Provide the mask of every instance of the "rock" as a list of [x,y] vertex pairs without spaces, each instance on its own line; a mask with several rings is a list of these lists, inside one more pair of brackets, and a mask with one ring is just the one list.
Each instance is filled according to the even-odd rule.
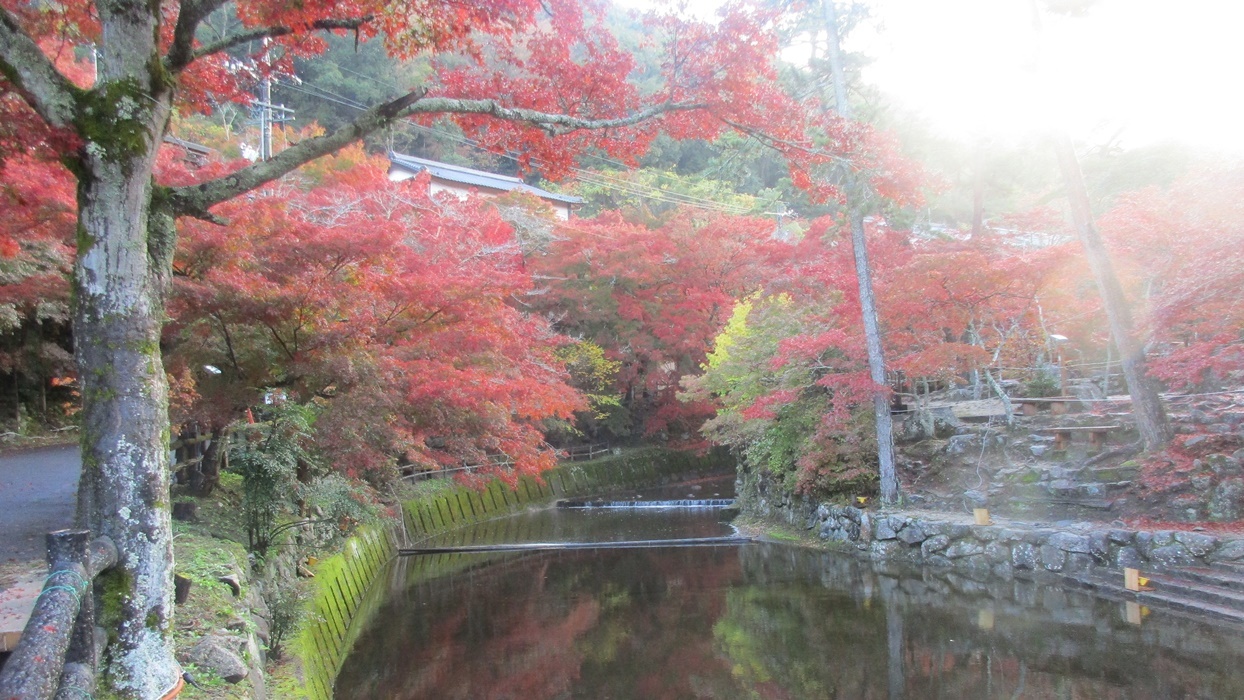
[[1038,562],[1038,551],[1034,545],[1026,543],[1021,543],[1014,546],[1012,550],[1012,563],[1015,569],[1024,570],[1036,570]]
[[[1144,568],[1147,562],[1135,547],[1126,546],[1120,548],[1115,556],[1115,566],[1119,568]],[[1244,556],[1244,550],[1240,553]]]
[[1199,492],[1207,492],[1213,487],[1213,478],[1207,474],[1202,474],[1191,477],[1189,481],[1193,488]]
[[1213,550],[1218,541],[1216,537],[1208,535],[1191,532],[1178,532],[1175,536],[1175,540],[1186,548],[1189,553],[1196,557],[1203,557]]
[[995,541],[987,544],[984,549],[984,554],[992,563],[996,564],[1009,563],[1011,560],[1011,548],[1000,542]]
[[1202,434],[1198,434],[1188,438],[1184,441],[1183,446],[1185,449],[1194,447],[1206,441],[1208,436]]
[[1231,476],[1237,476],[1244,472],[1241,467],[1241,462],[1236,458],[1221,454],[1212,454],[1204,458],[1204,462],[1212,471],[1215,475],[1220,477]]
[[915,545],[925,541],[928,537],[924,530],[920,525],[913,521],[909,523],[897,533],[898,539],[909,545]]
[[1047,570],[1052,571],[1062,571],[1066,560],[1066,552],[1057,546],[1046,544],[1039,547],[1039,555],[1041,566]]
[[1237,520],[1240,516],[1241,499],[1244,495],[1244,479],[1236,477],[1222,480],[1215,489],[1208,505],[1209,519],[1216,522],[1224,522]]
[[1187,566],[1196,563],[1196,560],[1182,544],[1172,544],[1156,548],[1150,553],[1150,559],[1156,563],[1166,567],[1183,566]]
[[891,518],[879,518],[876,523],[874,535],[877,540],[892,540],[897,539],[898,534],[895,528],[891,522]]
[[950,544],[950,538],[945,535],[936,535],[926,539],[921,545],[921,555],[927,559],[932,555],[944,551]]
[[950,437],[946,444],[946,453],[953,455],[957,455],[964,454],[968,449],[974,445],[978,437],[974,434],[961,434]]
[[1213,554],[1212,559],[1220,561],[1235,561],[1244,559],[1244,540],[1231,540],[1223,543]]
[[264,645],[268,645],[270,641],[270,623],[264,618],[256,615],[251,617],[251,621],[254,627],[255,634]]
[[212,671],[229,683],[237,683],[247,677],[249,670],[238,651],[244,641],[236,637],[221,635],[210,635],[203,638],[186,653],[186,659],[190,662]]
[[197,521],[197,511],[198,503],[194,501],[177,501],[172,504],[172,513],[171,515],[174,520],[185,522],[192,522]]
[[880,560],[887,560],[895,558],[903,549],[903,545],[899,542],[893,539],[887,540],[877,540],[872,542],[869,546],[870,555],[873,559]]
[[1029,446],[1029,450],[1031,454],[1035,457],[1041,457],[1045,455],[1049,448],[1046,444],[1037,444]]
[[1072,553],[1067,556],[1064,566],[1064,572],[1081,572],[1092,568],[1096,562],[1093,557],[1087,554],[1079,553]]
[[987,495],[978,490],[968,490],[963,493],[963,498],[974,507],[979,508],[984,508],[987,504]]
[[960,541],[948,547],[942,554],[949,559],[957,559],[967,557],[977,556],[984,553],[984,548],[980,545],[973,542],[965,541]]
[[234,597],[238,597],[241,595],[242,589],[241,583],[238,574],[229,574],[229,575],[218,577],[218,581],[228,586],[232,592]]
[[1110,545],[1110,539],[1107,533],[1103,532],[1094,532],[1088,536],[1089,553],[1098,564],[1105,564],[1109,563]]
[[1087,536],[1061,532],[1051,536],[1048,541],[1049,545],[1070,553],[1081,553],[1086,554],[1090,552],[1089,541]]
[[1129,530],[1117,529],[1108,530],[1108,538],[1113,544],[1127,545],[1131,544],[1134,540],[1136,533]]
[[1068,496],[1073,494],[1077,487],[1076,483],[1068,479],[1055,479],[1048,485],[1048,489],[1052,495],[1059,496]]

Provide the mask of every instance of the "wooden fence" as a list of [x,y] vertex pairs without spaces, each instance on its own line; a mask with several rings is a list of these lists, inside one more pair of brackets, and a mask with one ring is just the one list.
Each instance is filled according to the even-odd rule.
[[16,648],[0,673],[0,698],[7,700],[45,700],[93,696],[99,651],[96,647],[92,581],[101,573],[116,565],[118,555],[116,547],[108,537],[101,537],[92,541],[88,530],[59,530],[46,535],[50,571]]

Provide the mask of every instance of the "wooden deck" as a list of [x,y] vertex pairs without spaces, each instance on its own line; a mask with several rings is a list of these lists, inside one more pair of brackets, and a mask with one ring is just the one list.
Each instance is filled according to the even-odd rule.
[[36,600],[43,585],[43,576],[37,576],[20,579],[0,592],[0,653],[12,651],[16,646],[33,609]]

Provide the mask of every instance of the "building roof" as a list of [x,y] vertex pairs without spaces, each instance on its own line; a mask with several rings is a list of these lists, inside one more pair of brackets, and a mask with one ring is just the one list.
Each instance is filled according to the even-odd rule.
[[468,186],[507,191],[516,190],[529,193],[541,198],[569,204],[578,204],[585,201],[578,197],[550,192],[527,184],[518,178],[496,174],[441,162],[390,152],[389,156],[392,166],[415,173],[427,171],[434,177]]

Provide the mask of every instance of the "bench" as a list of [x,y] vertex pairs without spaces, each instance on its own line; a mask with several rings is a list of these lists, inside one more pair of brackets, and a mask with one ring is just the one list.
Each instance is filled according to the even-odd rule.
[[1078,399],[1074,397],[1034,397],[1030,398],[1011,398],[1012,403],[1018,406],[1024,416],[1035,416],[1039,411],[1048,411],[1056,415],[1066,414]]
[[1055,438],[1054,448],[1061,451],[1066,449],[1075,433],[1088,433],[1090,446],[1097,450],[1102,449],[1110,432],[1121,429],[1121,425],[1100,425],[1092,426],[1054,427],[1034,429],[1033,432],[1052,433]]

